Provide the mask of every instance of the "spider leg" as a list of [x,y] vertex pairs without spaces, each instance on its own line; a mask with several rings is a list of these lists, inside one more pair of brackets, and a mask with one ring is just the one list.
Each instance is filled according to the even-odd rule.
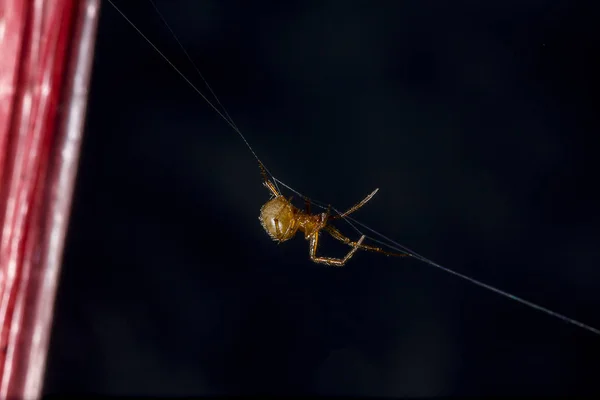
[[355,248],[357,247],[363,250],[375,252],[384,254],[390,256],[405,257],[409,257],[411,254],[403,253],[395,253],[386,251],[378,247],[367,245],[360,244],[356,242],[351,241],[348,237],[344,236],[339,230],[327,224],[324,228],[331,236],[337,240]]
[[273,183],[268,179],[266,171],[262,163],[262,162],[259,161],[259,167],[261,171],[261,175],[263,179],[263,182],[264,186],[268,188],[271,192],[276,197],[281,195]]
[[328,265],[328,266],[343,267],[346,263],[354,254],[360,247],[363,240],[364,240],[365,236],[363,235],[351,250],[347,253],[345,257],[341,259],[340,258],[318,257],[316,253],[318,247],[319,231],[317,231],[311,236],[309,248],[310,252],[310,257],[313,262]]
[[311,202],[309,198],[304,198],[305,202],[305,210],[307,214],[311,214]]
[[343,218],[352,213],[356,211],[363,206],[377,193],[379,189],[377,188],[370,194],[362,200],[343,213],[338,215],[331,216],[330,219],[339,219]]

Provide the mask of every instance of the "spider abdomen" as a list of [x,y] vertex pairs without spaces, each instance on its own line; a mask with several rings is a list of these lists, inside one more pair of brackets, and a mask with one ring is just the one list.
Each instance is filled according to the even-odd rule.
[[263,205],[260,211],[259,219],[263,227],[272,239],[280,242],[285,241],[293,237],[298,229],[297,210],[284,196],[277,196]]

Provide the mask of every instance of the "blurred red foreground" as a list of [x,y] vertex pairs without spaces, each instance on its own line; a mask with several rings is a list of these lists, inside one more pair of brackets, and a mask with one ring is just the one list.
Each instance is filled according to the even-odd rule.
[[53,312],[53,308],[77,165],[84,118],[88,86],[100,0],[0,0],[0,323],[0,399],[19,398],[32,399],[40,397]]

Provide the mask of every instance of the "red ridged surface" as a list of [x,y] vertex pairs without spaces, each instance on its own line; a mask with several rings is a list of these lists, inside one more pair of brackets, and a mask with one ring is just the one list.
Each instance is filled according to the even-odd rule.
[[36,398],[40,394],[52,318],[53,305],[77,162],[87,90],[99,0],[0,0],[0,278],[0,398]]

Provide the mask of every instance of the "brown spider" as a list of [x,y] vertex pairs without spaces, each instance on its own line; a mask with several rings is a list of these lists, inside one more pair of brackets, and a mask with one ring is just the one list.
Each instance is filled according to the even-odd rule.
[[[313,262],[342,268],[358,249],[381,253],[390,256],[408,256],[408,254],[392,253],[377,247],[362,244],[365,238],[365,234],[356,242],[352,241],[329,223],[330,221],[343,218],[359,209],[365,204],[377,193],[378,188],[361,201],[340,215],[330,215],[330,209],[323,213],[313,215],[310,210],[310,200],[305,199],[305,211],[299,209],[291,204],[291,196],[288,200],[280,193],[272,182],[268,179],[264,166],[259,162],[264,185],[268,188],[274,197],[261,207],[259,219],[264,229],[274,241],[281,243],[294,237],[298,230],[304,232],[306,240],[310,241],[309,249],[310,257]],[[343,258],[320,257],[316,255],[320,230],[324,230],[334,238],[353,248]]]

